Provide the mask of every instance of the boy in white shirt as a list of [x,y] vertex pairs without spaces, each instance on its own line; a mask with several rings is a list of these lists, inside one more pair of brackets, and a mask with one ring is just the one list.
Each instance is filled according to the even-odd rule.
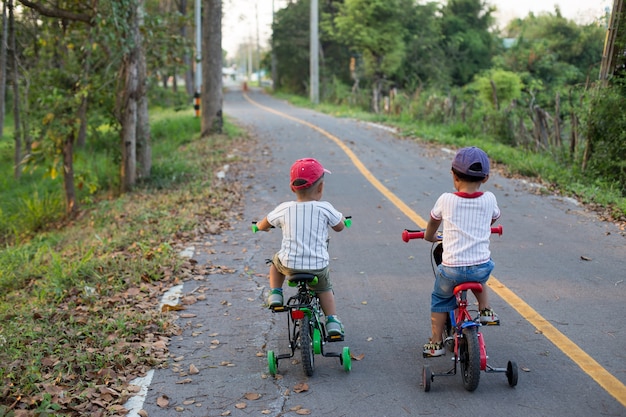
[[444,193],[439,197],[430,213],[430,217],[423,239],[433,242],[441,240],[437,235],[440,226],[443,222],[443,250],[442,261],[438,268],[433,292],[431,298],[431,324],[432,336],[422,352],[426,358],[444,355],[445,351],[442,338],[443,329],[449,312],[456,308],[456,301],[453,291],[454,287],[462,282],[473,281],[483,283],[483,291],[475,294],[479,304],[480,322],[484,324],[499,324],[499,318],[489,306],[486,283],[494,267],[489,248],[491,225],[500,217],[501,213],[493,193],[479,191],[480,185],[488,181],[489,175],[489,159],[485,152],[475,147],[459,149],[452,163],[452,171],[455,193]]
[[272,226],[281,228],[283,237],[280,250],[274,255],[270,269],[270,293],[267,301],[270,308],[283,305],[283,293],[282,286],[286,276],[304,272],[318,276],[318,283],[311,287],[319,297],[321,306],[327,319],[326,328],[329,335],[344,335],[344,328],[337,316],[334,295],[329,275],[328,232],[329,227],[338,232],[344,229],[346,218],[329,203],[321,200],[324,186],[324,174],[329,172],[316,160],[312,158],[298,159],[291,167],[290,184],[292,190],[296,195],[296,201],[283,202],[273,210],[262,220],[257,223],[258,230],[267,230]]

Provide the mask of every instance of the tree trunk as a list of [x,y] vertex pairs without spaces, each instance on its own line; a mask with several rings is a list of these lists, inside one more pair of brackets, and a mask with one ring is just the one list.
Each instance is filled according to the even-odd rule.
[[5,115],[5,105],[7,73],[7,60],[8,38],[7,11],[7,3],[13,2],[10,0],[7,2],[3,2],[2,13],[2,33],[0,36],[0,138],[3,136]]
[[66,215],[69,217],[73,217],[78,211],[78,205],[76,200],[76,196],[74,180],[73,161],[73,149],[76,133],[73,127],[70,133],[68,133],[63,144],[63,172],[66,202]]
[[[192,59],[190,53],[185,53],[183,58],[183,62],[186,69],[184,77],[185,83],[185,88],[187,93],[189,97],[193,97],[194,91],[194,84],[192,63]],[[179,5],[179,12],[185,19],[187,16],[187,0],[180,0]],[[183,24],[180,30],[181,37],[185,39],[187,38],[187,24],[183,23]],[[184,18],[182,22],[186,22]]]
[[138,41],[137,45],[138,61],[138,109],[136,130],[137,156],[137,179],[145,179],[150,177],[152,161],[151,140],[151,134],[149,122],[147,87],[148,82],[145,46],[145,39],[143,38],[141,29],[144,24],[144,0],[139,0],[137,5],[138,23]]
[[135,54],[131,53],[125,59],[122,65],[124,75],[123,75],[125,87],[121,93],[123,102],[121,109],[121,125],[122,159],[120,168],[121,192],[126,192],[131,191],[136,182],[136,154],[137,112],[138,105],[135,95],[137,87],[137,68]]
[[[19,179],[21,175],[22,149],[20,111],[19,79],[18,66],[18,58],[16,52],[16,36],[15,29],[14,6],[12,0],[9,0],[8,8],[9,10],[9,41],[11,46],[12,56],[11,64],[12,72],[13,96],[14,136],[15,145],[14,158],[14,178]],[[4,103],[4,96],[2,100]]]
[[555,146],[561,146],[562,142],[561,139],[561,135],[560,112],[560,95],[557,91],[555,99],[555,106],[554,129]]
[[205,137],[213,133],[222,133],[223,121],[222,107],[223,103],[222,80],[222,37],[221,33],[222,7],[222,0],[204,0],[204,4],[202,31],[204,39],[202,43],[202,68],[203,72],[202,76],[201,113],[202,117],[201,124],[201,136]]

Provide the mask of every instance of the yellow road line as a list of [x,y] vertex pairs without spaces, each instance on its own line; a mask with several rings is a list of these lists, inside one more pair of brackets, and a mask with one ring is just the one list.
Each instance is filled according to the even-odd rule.
[[[488,286],[500,297],[546,337],[551,342],[620,403],[626,407],[626,386],[618,379],[611,374],[589,355],[568,338],[513,292],[501,283],[493,274],[488,281]],[[387,188],[373,175],[350,149],[340,139],[319,127],[313,124],[257,103],[244,94],[245,98],[252,104],[262,109],[311,128],[330,139],[341,148],[366,179],[412,221],[422,228],[426,227],[427,222]]]

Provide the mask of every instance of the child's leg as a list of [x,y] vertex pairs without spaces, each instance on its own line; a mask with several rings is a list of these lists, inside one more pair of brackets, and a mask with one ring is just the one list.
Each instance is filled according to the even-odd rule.
[[325,291],[317,294],[323,311],[326,316],[336,315],[336,306],[333,291],[332,290],[328,291]]
[[485,309],[489,309],[490,307],[488,299],[488,292],[487,294],[488,289],[486,284],[483,284],[483,288],[482,292],[473,292],[478,302],[479,306],[479,311],[481,311]]
[[274,264],[270,264],[270,276],[269,280],[270,284],[270,289],[275,289],[282,288],[285,278],[283,274],[278,271]]
[[445,325],[448,313],[435,312],[431,312],[431,326],[432,336],[431,341],[435,343],[442,342],[443,340],[442,333],[443,335],[443,329]]

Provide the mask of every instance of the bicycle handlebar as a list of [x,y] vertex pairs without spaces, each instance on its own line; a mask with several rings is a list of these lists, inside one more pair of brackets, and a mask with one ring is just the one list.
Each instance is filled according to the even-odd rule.
[[[424,239],[424,231],[412,230],[405,229],[402,233],[402,241],[406,242],[413,239]],[[491,233],[494,234],[502,235],[503,231],[502,225],[497,225],[499,226],[491,227]]]
[[[352,216],[345,216],[344,224],[346,228],[350,228],[352,224]],[[253,233],[257,233],[259,230],[256,221],[253,221],[252,224],[251,228]],[[271,226],[271,228],[274,228],[274,226]]]

